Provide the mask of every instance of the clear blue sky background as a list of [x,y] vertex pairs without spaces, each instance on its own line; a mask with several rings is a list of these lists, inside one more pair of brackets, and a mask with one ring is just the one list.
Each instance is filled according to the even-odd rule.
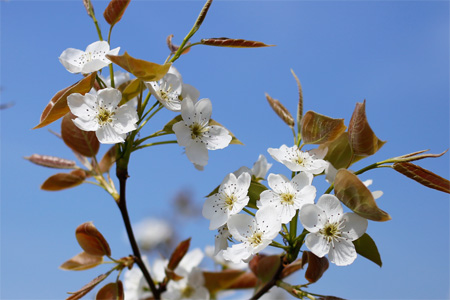
[[[266,148],[292,144],[292,133],[271,110],[264,97],[264,91],[281,101],[291,112],[295,112],[298,98],[296,84],[290,72],[291,67],[301,79],[304,92],[305,108],[336,118],[345,118],[347,126],[356,102],[365,100],[369,122],[377,135],[388,142],[376,155],[353,166],[354,171],[373,162],[423,149],[438,153],[449,147],[449,1],[218,1],[213,3],[204,24],[193,40],[222,36],[263,41],[278,46],[261,49],[231,49],[197,46],[175,63],[185,82],[193,85],[213,102],[213,118],[223,124],[246,144],[210,153],[210,161],[204,172],[196,171],[177,145],[155,147],[138,152],[131,159],[129,185],[129,207],[131,218],[136,222],[148,216],[169,218],[173,211],[172,200],[181,189],[189,189],[200,207],[205,196],[229,173],[244,165],[251,167],[260,153],[267,155]],[[37,153],[76,159],[63,143],[45,129],[31,130],[37,123],[42,110],[55,93],[79,80],[81,76],[68,73],[57,58],[68,47],[82,49],[98,39],[94,26],[80,1],[11,1],[1,1],[1,103],[14,102],[14,106],[1,112],[1,299],[63,299],[68,291],[74,291],[98,275],[98,271],[68,272],[57,269],[61,263],[81,251],[75,239],[74,230],[81,223],[92,220],[109,241],[114,257],[127,256],[131,251],[124,237],[124,228],[115,204],[103,191],[90,184],[59,192],[46,192],[39,189],[40,183],[57,171],[33,165],[22,157]],[[449,198],[447,194],[426,188],[389,169],[380,169],[363,175],[362,179],[374,179],[371,189],[385,191],[378,205],[392,216],[392,220],[384,223],[369,222],[368,232],[377,243],[383,262],[382,269],[360,256],[350,267],[331,266],[320,281],[310,287],[310,291],[353,299],[449,299]],[[114,29],[111,44],[135,57],[160,63],[168,56],[165,38],[173,33],[175,43],[179,43],[191,27],[204,2],[198,1],[132,1],[122,20]],[[213,243],[214,232],[208,230],[208,220],[178,222],[179,237],[192,237],[193,248]],[[449,154],[417,163],[444,177],[449,178]],[[152,123],[148,133],[158,130],[176,114],[164,110]],[[101,15],[109,2],[93,1],[105,37],[109,28]],[[269,159],[274,165],[271,172],[289,175],[286,168]],[[301,271],[291,282],[300,284],[305,282]],[[59,132],[59,121],[47,127]],[[319,194],[326,189],[324,185],[318,187]]]

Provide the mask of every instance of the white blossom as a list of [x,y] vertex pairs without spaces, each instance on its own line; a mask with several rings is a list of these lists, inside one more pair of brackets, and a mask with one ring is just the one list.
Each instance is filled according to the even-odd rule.
[[119,107],[118,105],[121,100],[122,96],[119,90],[111,88],[101,89],[96,95],[86,93],[84,96],[78,93],[71,94],[67,98],[68,105],[71,111],[77,118],[73,120],[76,126],[82,130],[87,131],[95,131],[98,139],[101,143],[107,144],[111,144],[123,142],[127,133],[137,129],[136,123],[139,119],[135,108],[127,103]]
[[216,236],[215,237],[215,246],[214,255],[216,255],[223,250],[225,250],[228,246],[228,239],[231,238],[231,234],[229,232],[227,225],[225,224],[217,229],[218,232]]
[[182,121],[177,122],[172,128],[176,135],[178,144],[181,146],[185,147],[186,154],[189,160],[200,169],[206,165],[208,161],[208,150],[213,150],[222,149],[229,145],[232,138],[228,131],[223,127],[215,125],[209,125],[209,123],[212,111],[212,106],[210,100],[205,98],[200,100],[194,104],[190,98],[187,98],[182,101],[181,108]]
[[215,246],[213,246],[209,245],[205,247],[204,251],[206,255],[207,256],[211,258],[214,262],[216,264],[221,266],[221,269],[227,269],[242,270],[248,268],[248,263],[241,262],[237,263],[233,263],[224,259],[223,256],[223,251],[219,251],[218,253],[215,253]]
[[302,171],[309,172],[313,174],[319,174],[323,172],[329,163],[322,159],[326,154],[326,150],[314,149],[306,152],[299,150],[296,145],[290,148],[283,144],[279,149],[273,148],[268,149],[269,154],[277,161],[283,164],[287,167],[294,172]]
[[[130,73],[124,72],[123,72],[119,70],[114,72],[114,82],[116,87],[118,87],[122,84],[130,80]],[[103,82],[104,82],[107,87],[112,87],[111,84],[111,77],[110,75],[107,77],[106,78],[101,75],[98,75]]]
[[198,268],[194,268],[190,274],[186,277],[180,280],[176,281],[173,280],[168,283],[166,291],[162,293],[161,298],[164,300],[179,300],[184,299],[201,300],[206,300],[210,299],[209,291],[204,287],[205,281],[202,270]]
[[281,223],[278,217],[278,213],[270,206],[265,206],[256,212],[255,218],[248,215],[240,214],[231,216],[227,223],[230,232],[233,238],[240,243],[232,246],[223,251],[223,257],[227,260],[237,263],[242,261],[247,262],[255,255],[267,247],[278,234],[281,228]]
[[327,254],[330,261],[339,266],[349,265],[356,259],[357,255],[354,244],[351,242],[362,236],[366,231],[368,224],[367,220],[354,213],[343,213],[343,209],[339,200],[333,195],[326,194],[321,196],[316,204],[308,204],[304,205],[299,214],[300,220],[304,228],[310,232],[305,239],[305,244],[316,256],[321,257]]
[[316,193],[316,188],[310,184],[312,184],[313,177],[312,173],[302,172],[298,174],[291,180],[280,174],[269,174],[268,179],[268,183],[271,190],[266,190],[261,193],[258,207],[263,207],[269,205],[274,205],[275,210],[277,211],[283,224],[289,223],[296,213],[297,210],[302,208],[303,205],[308,204],[313,204]]
[[87,74],[101,69],[111,63],[106,57],[105,55],[109,54],[114,55],[118,55],[120,47],[110,50],[109,44],[105,41],[97,41],[87,46],[86,50],[84,51],[72,48],[69,48],[62,52],[59,59],[62,64],[69,72],[74,73],[78,73]]
[[264,180],[265,177],[269,169],[271,168],[272,164],[268,163],[266,158],[264,155],[260,154],[257,161],[256,161],[253,166],[251,170],[247,167],[243,166],[233,173],[237,176],[245,172],[247,172],[252,175],[253,179],[257,181]]
[[169,223],[161,219],[148,218],[144,220],[133,226],[134,233],[137,241],[143,250],[149,250],[154,248],[161,244],[165,243],[171,239],[173,235],[173,230]]
[[229,173],[224,179],[221,184],[217,193],[207,198],[204,204],[202,211],[204,217],[210,220],[209,230],[213,230],[225,225],[230,217],[231,216],[241,211],[249,202],[249,198],[247,195],[251,180],[251,177],[249,173],[244,173],[237,177],[232,173]]

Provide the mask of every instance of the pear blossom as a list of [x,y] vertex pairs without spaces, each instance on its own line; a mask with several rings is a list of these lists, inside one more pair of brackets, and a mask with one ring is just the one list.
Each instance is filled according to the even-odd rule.
[[294,172],[302,171],[309,172],[313,174],[319,174],[323,172],[329,163],[322,159],[326,154],[326,150],[314,149],[306,152],[299,150],[297,146],[289,147],[282,145],[279,149],[271,148],[268,149],[269,154],[277,161],[283,164],[287,167]]
[[354,244],[351,242],[362,236],[366,231],[368,224],[367,220],[354,213],[343,213],[343,209],[339,200],[333,195],[326,194],[321,196],[316,204],[307,204],[300,210],[299,217],[304,228],[310,232],[305,239],[306,246],[318,257],[322,257],[328,254],[329,260],[339,266],[343,266],[351,264],[356,259],[357,255]]
[[217,229],[218,233],[215,237],[215,244],[214,255],[216,255],[223,250],[227,249],[228,245],[228,239],[231,238],[231,234],[229,232],[227,225],[225,224]]
[[258,205],[259,208],[269,205],[274,205],[275,210],[277,211],[283,224],[289,223],[295,215],[297,210],[302,208],[303,205],[308,204],[313,204],[316,193],[316,188],[310,184],[312,184],[313,177],[312,173],[302,172],[290,180],[283,175],[279,174],[269,174],[268,179],[268,183],[271,190],[266,190],[261,193]]
[[107,54],[118,55],[120,47],[110,50],[110,45],[105,41],[97,41],[87,46],[86,50],[84,51],[72,48],[69,48],[62,52],[59,58],[61,63],[69,72],[74,73],[78,73],[87,74],[101,69],[111,63],[106,57]]
[[166,243],[171,240],[174,234],[172,228],[169,223],[161,219],[147,218],[149,219],[145,219],[133,226],[133,228],[137,242],[143,250],[149,250],[153,249],[159,245]]
[[176,281],[173,280],[168,283],[166,291],[162,293],[161,298],[164,300],[176,300],[187,299],[200,300],[198,299],[206,300],[210,299],[209,291],[204,287],[205,281],[202,270],[198,268],[194,268],[190,274],[186,277],[180,280]]
[[244,166],[238,169],[237,171],[233,172],[236,176],[238,176],[244,172],[247,172],[252,175],[252,178],[258,182],[264,179],[269,169],[271,168],[272,164],[268,163],[266,158],[264,155],[260,154],[257,161],[253,165],[252,169],[248,169],[250,168]]
[[244,173],[237,177],[232,173],[229,173],[224,179],[221,184],[217,193],[207,198],[202,209],[202,213],[204,217],[210,220],[210,224],[209,229],[212,230],[216,229],[226,224],[230,216],[238,213],[248,204],[249,198],[247,195],[251,180],[251,177],[249,173]]
[[247,262],[255,255],[267,247],[278,234],[281,229],[281,222],[275,209],[271,206],[266,206],[259,209],[256,213],[254,218],[248,215],[240,214],[231,216],[227,223],[230,232],[233,238],[240,243],[232,246],[223,251],[223,257],[228,260],[234,263],[238,263],[242,261]]
[[[130,73],[126,72],[123,72],[119,70],[114,72],[114,82],[116,87],[118,87],[122,84],[130,80]],[[101,75],[98,75],[103,82],[104,82],[107,87],[112,87],[111,84],[111,76],[106,77],[106,78]]]
[[229,145],[232,138],[228,131],[224,127],[216,125],[209,125],[209,123],[212,111],[212,106],[210,100],[206,98],[200,100],[194,104],[190,98],[185,98],[181,104],[181,112],[182,120],[174,124],[172,128],[176,135],[178,144],[184,147],[188,158],[197,168],[201,169],[208,163],[208,150],[213,150],[222,149]]
[[220,269],[229,269],[240,270],[247,269],[248,267],[248,263],[241,262],[237,263],[236,264],[228,261],[223,258],[223,250],[216,254],[215,251],[215,246],[207,245],[204,250],[205,254],[213,260],[215,264],[221,266],[222,268]]
[[135,108],[128,103],[119,107],[118,105],[122,98],[120,90],[109,88],[99,90],[97,95],[86,93],[84,96],[78,93],[71,94],[67,98],[68,105],[71,111],[77,118],[73,120],[76,126],[82,130],[87,131],[95,131],[97,137],[101,143],[107,144],[111,144],[124,142],[127,133],[137,129],[136,123],[139,119]]
[[187,97],[188,97],[194,102],[196,102],[199,96],[199,91],[190,85],[184,84],[183,83],[181,75],[175,67],[171,66],[165,76],[161,80],[157,81],[153,81],[145,82],[145,84],[151,93],[163,106],[172,111],[176,112],[181,110],[181,101]]

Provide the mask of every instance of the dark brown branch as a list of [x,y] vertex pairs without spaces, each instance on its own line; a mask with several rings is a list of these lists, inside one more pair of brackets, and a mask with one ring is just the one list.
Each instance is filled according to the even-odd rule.
[[120,188],[120,197],[118,203],[117,203],[121,213],[126,229],[130,244],[132,248],[136,263],[141,270],[152,292],[154,299],[160,299],[160,293],[156,287],[153,280],[142,259],[139,248],[135,239],[128,213],[126,203],[126,181],[128,177],[127,169],[117,168],[116,174],[119,180]]

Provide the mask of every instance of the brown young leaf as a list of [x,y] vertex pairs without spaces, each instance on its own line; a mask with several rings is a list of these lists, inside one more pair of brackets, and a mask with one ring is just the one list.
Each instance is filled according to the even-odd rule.
[[317,282],[322,276],[327,269],[328,269],[329,265],[328,259],[325,257],[320,258],[318,257],[313,253],[309,251],[304,251],[302,257],[302,263],[303,265],[308,264],[307,270],[306,270],[305,274],[305,278],[311,283]]
[[100,173],[104,173],[109,172],[110,169],[113,164],[115,163],[116,159],[116,147],[114,144],[104,155],[98,165],[98,166]]
[[448,179],[443,178],[438,175],[433,173],[430,171],[408,162],[401,162],[399,163],[394,163],[393,168],[400,173],[412,179],[429,188],[435,189],[450,194],[450,183]]
[[[172,43],[172,39],[174,35],[172,34],[168,36],[166,40],[167,44],[168,47],[172,54],[176,52],[179,48],[179,45],[175,45]],[[190,47],[186,49],[181,53],[181,55],[186,54],[190,51],[191,47]],[[192,43],[188,42],[185,47],[191,44]]]
[[61,135],[64,143],[74,151],[84,156],[88,157],[92,157],[96,155],[99,150],[100,144],[98,140],[94,131],[84,131],[80,129],[76,126],[72,120],[76,117],[70,112],[63,117],[61,124]]
[[141,80],[137,78],[134,79],[129,81],[122,84],[118,87],[122,94],[122,99],[118,105],[122,105],[126,103],[130,100],[139,95],[144,88],[145,90],[145,85],[141,84]]
[[165,64],[161,65],[154,63],[131,57],[126,51],[123,55],[105,55],[109,60],[114,63],[131,73],[138,78],[143,81],[157,81],[163,78],[168,71],[171,65],[170,63]]
[[167,268],[169,270],[175,270],[178,265],[189,249],[190,245],[190,239],[191,241],[190,237],[189,239],[183,241],[179,243],[179,244],[176,248],[172,254],[168,263]]
[[292,274],[301,269],[302,269],[303,266],[302,259],[297,259],[288,265],[284,267],[281,274],[281,278],[284,278]]
[[336,197],[348,207],[360,216],[373,221],[387,221],[391,219],[390,215],[380,209],[379,209],[371,192],[357,176],[347,169],[340,169],[337,173],[334,182],[334,188]]
[[104,12],[103,15],[106,21],[112,26],[113,26],[118,22],[120,21],[125,11],[131,0],[111,0]]
[[92,18],[96,17],[95,16],[94,9],[92,5],[91,0],[83,0],[83,3],[87,12],[88,15]]
[[[234,284],[239,283],[243,283],[244,281],[242,275],[246,274],[245,271],[239,270],[228,269],[218,272],[203,272],[204,277],[205,281],[205,287],[209,290],[210,294],[214,294],[221,290],[225,290],[229,288]],[[253,287],[256,282],[256,278],[252,273],[254,280],[254,284],[246,287],[241,288],[249,288]]]
[[92,222],[87,222],[78,226],[76,230],[76,238],[79,244],[83,250],[89,254],[94,255],[101,256],[105,255],[110,256],[111,252],[109,245],[106,240],[100,232],[95,227]]
[[39,124],[32,129],[40,128],[45,126],[57,120],[67,114],[70,110],[67,104],[67,98],[70,94],[75,93],[79,93],[83,95],[91,90],[93,86],[96,76],[96,71],[76,83],[56,93],[47,105],[41,115]]
[[223,37],[219,38],[213,38],[201,39],[201,44],[211,46],[225,47],[244,48],[269,47],[273,46],[275,45],[268,45],[262,42],[246,40],[242,39],[235,39]]
[[269,94],[265,93],[266,98],[269,104],[274,111],[289,127],[293,128],[295,124],[293,118],[291,114],[284,105],[282,105],[280,101],[272,98]]
[[83,251],[62,264],[60,268],[64,270],[69,270],[76,271],[85,270],[96,267],[97,266],[103,262],[103,258],[102,256],[92,255]]
[[297,110],[297,127],[298,132],[301,132],[301,122],[303,115],[303,96],[302,87],[299,79],[292,69],[291,68],[291,72],[295,79],[298,87],[299,96],[299,100]]
[[345,168],[365,157],[361,156],[352,156],[352,152],[348,137],[348,133],[344,132],[338,137],[334,140],[320,145],[318,150],[327,150],[327,153],[324,159],[332,164],[336,169]]
[[378,139],[372,130],[368,123],[365,111],[365,99],[363,103],[357,103],[349,124],[349,129],[348,129],[350,145],[351,145],[354,155],[364,156],[368,156],[372,155],[378,151],[386,142]]
[[279,255],[272,255],[268,256],[265,256],[258,260],[255,274],[257,277],[261,282],[263,284],[269,281],[273,278],[280,268],[281,260]]
[[44,155],[34,154],[32,155],[24,158],[35,164],[51,168],[62,169],[72,169],[76,167],[76,162],[74,161],[61,158],[52,156]]
[[86,177],[85,171],[81,170],[75,170],[70,173],[58,173],[49,177],[41,186],[40,188],[47,191],[57,191],[74,187],[79,185],[83,182]]
[[346,126],[344,124],[344,119],[334,119],[317,113],[313,111],[309,111],[302,117],[301,132],[302,138],[305,144],[323,144],[327,142],[331,142],[340,136],[346,130]]
[[207,1],[203,7],[194,25],[194,29],[195,27],[197,31],[198,30],[203,22],[211,5],[213,0],[207,0]]
[[76,300],[81,298],[91,291],[97,285],[105,279],[110,274],[106,273],[108,274],[102,274],[95,278],[76,292],[69,292],[69,294],[73,294],[72,295],[65,299],[68,300]]
[[119,279],[119,281],[107,284],[99,290],[96,296],[96,300],[124,300],[124,291],[122,282]]
[[445,154],[448,150],[448,149],[439,154],[421,154],[423,153],[430,150],[423,150],[401,156],[396,158],[396,162],[409,162],[423,159],[428,158],[435,158],[440,157]]

